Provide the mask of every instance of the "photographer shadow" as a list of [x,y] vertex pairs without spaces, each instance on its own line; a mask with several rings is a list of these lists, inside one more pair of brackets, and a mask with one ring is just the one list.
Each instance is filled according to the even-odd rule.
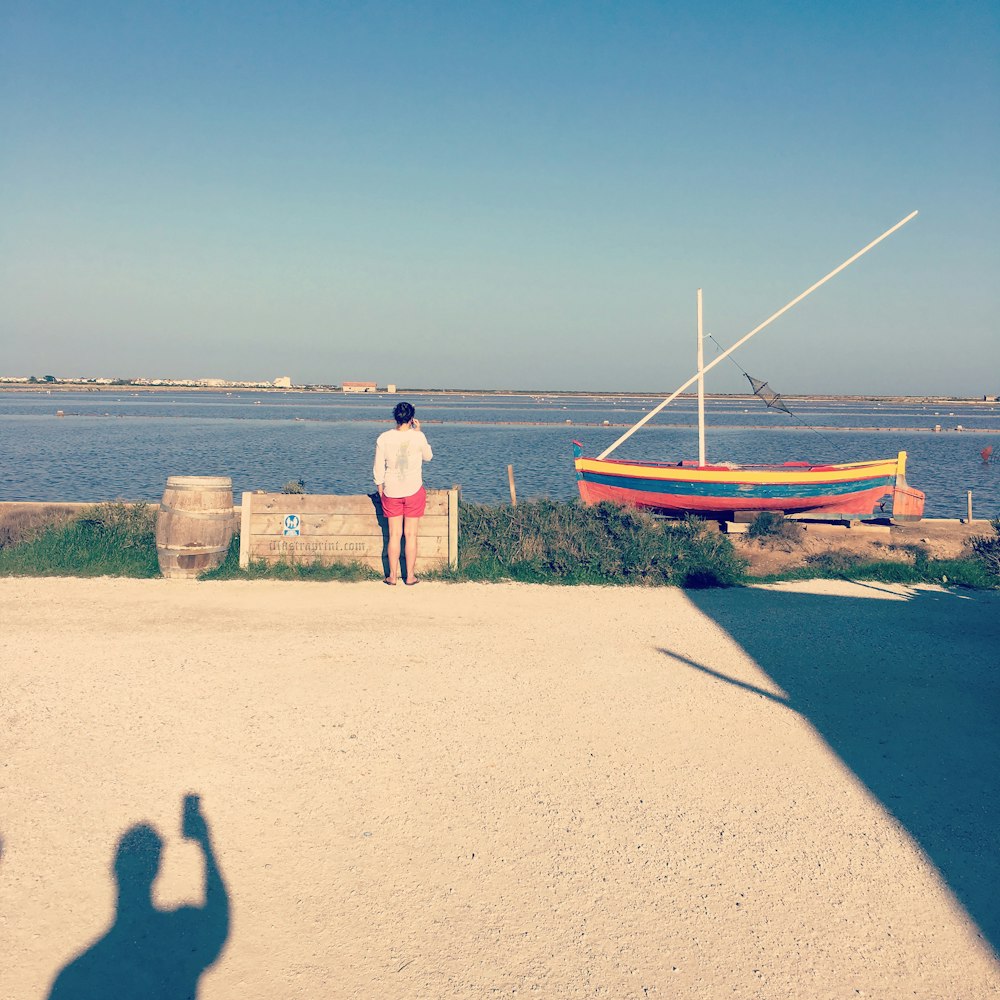
[[49,1000],[122,1000],[141,997],[145,1000],[190,1000],[196,996],[201,975],[219,958],[229,934],[229,897],[213,851],[206,823],[197,808],[197,797],[188,797],[194,801],[194,808],[185,803],[184,834],[201,845],[205,861],[204,905],[167,910],[156,909],[151,892],[160,868],[163,840],[152,826],[144,823],[133,826],[120,837],[112,868],[117,886],[117,905],[113,924],[104,935],[62,968],[50,989]]

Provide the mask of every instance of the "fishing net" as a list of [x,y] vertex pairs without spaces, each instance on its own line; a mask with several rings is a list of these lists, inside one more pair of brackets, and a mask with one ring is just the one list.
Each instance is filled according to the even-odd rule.
[[768,383],[757,379],[744,372],[751,385],[754,394],[764,402],[767,407],[777,409],[789,414],[793,415],[791,410],[785,405],[780,394],[776,393],[768,387]]

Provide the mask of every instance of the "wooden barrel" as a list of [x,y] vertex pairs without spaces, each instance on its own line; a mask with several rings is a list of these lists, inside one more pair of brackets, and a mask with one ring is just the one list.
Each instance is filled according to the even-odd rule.
[[220,565],[224,559],[233,534],[233,507],[232,484],[230,477],[170,476],[157,515],[156,533],[157,555],[162,576],[174,579],[191,579]]

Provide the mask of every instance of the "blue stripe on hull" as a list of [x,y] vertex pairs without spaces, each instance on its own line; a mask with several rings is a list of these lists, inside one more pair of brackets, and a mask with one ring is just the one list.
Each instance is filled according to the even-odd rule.
[[834,496],[847,496],[882,487],[890,491],[894,483],[894,476],[884,476],[838,483],[754,484],[749,489],[741,488],[741,484],[716,482],[700,484],[689,481],[666,481],[623,476],[609,476],[585,471],[578,476],[585,481],[616,488],[677,496],[707,497],[725,499],[803,499]]

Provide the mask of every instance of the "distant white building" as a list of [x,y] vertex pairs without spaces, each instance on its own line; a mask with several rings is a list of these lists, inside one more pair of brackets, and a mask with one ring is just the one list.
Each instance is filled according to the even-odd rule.
[[273,383],[274,387],[287,389],[292,387],[292,382],[290,376],[280,376],[282,377],[275,378]]
[[388,394],[395,394],[397,389],[396,384],[388,384],[386,390]]
[[342,391],[345,393],[373,393],[377,391],[377,382],[364,382],[346,381],[342,383]]

